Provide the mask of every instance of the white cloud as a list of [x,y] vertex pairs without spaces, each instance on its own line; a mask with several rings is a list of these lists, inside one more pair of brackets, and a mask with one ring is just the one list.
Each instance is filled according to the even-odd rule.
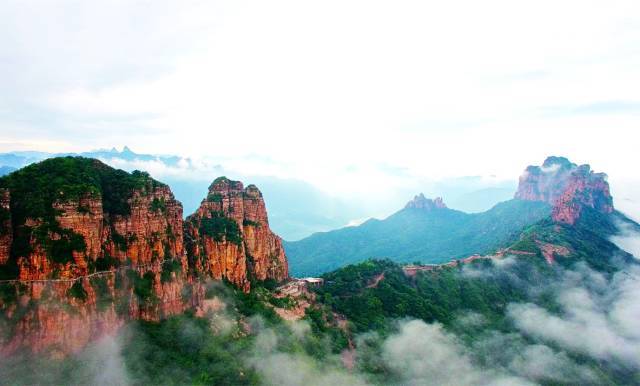
[[640,259],[640,233],[638,229],[633,228],[630,224],[621,222],[618,225],[620,232],[616,236],[611,237],[611,241],[617,245],[620,248],[632,254],[636,259]]
[[494,369],[482,369],[474,365],[469,355],[454,335],[445,332],[439,324],[427,324],[419,320],[414,320],[401,323],[399,332],[386,340],[383,345],[383,359],[401,378],[400,383],[406,385],[476,385],[480,384],[503,385],[531,385],[532,383],[522,378],[512,376]]
[[575,272],[569,272],[561,284],[557,300],[562,309],[561,314],[554,314],[537,305],[531,304],[511,304],[508,308],[508,314],[518,329],[533,337],[554,343],[567,350],[588,355],[599,360],[613,360],[621,362],[633,368],[640,368],[640,335],[636,329],[637,321],[640,316],[640,271],[637,267],[631,266],[615,275],[610,282],[601,275],[585,269]]

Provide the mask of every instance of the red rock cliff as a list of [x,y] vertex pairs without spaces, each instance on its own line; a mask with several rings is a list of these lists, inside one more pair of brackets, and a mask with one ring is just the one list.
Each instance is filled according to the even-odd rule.
[[[118,329],[130,319],[156,320],[199,306],[204,298],[204,283],[208,278],[228,280],[247,292],[252,279],[282,281],[288,277],[288,266],[280,238],[270,231],[263,196],[255,186],[243,188],[242,183],[220,178],[211,185],[209,194],[195,214],[184,224],[182,207],[168,187],[139,172],[131,174],[113,169],[95,160],[69,157],[44,161],[0,180],[0,354],[9,354],[23,348],[60,356],[80,350],[90,341]],[[189,259],[185,249],[185,238],[189,247]]]
[[552,216],[555,221],[570,224],[574,224],[585,207],[591,208],[604,213],[610,213],[614,210],[606,174],[602,173],[595,173],[591,170],[589,165],[577,165],[562,157],[548,157],[542,166],[529,166],[520,178],[519,185],[515,198],[533,201],[544,201],[553,206]]
[[[3,315],[0,321],[0,353],[7,354],[21,348],[27,348],[35,352],[50,352],[54,355],[62,355],[80,350],[91,340],[115,330],[131,319],[154,320],[183,311],[198,301],[203,290],[186,278],[187,261],[184,253],[182,207],[167,186],[155,183],[149,179],[147,184],[128,193],[121,203],[129,209],[126,214],[107,213],[104,208],[105,201],[115,199],[90,188],[77,199],[52,200],[51,207],[53,217],[27,217],[12,226],[11,215],[12,203],[9,188],[0,191],[0,209],[2,216],[0,239],[0,263],[2,270],[0,309]],[[15,203],[16,207],[25,207],[18,196]],[[188,286],[191,296],[182,296]]]
[[246,291],[250,289],[250,279],[262,281],[269,279],[281,281],[288,277],[288,266],[281,239],[270,230],[264,201],[258,188],[252,185],[245,189],[242,183],[222,177],[215,180],[210,186],[208,195],[196,212],[188,218],[185,224],[185,237],[188,245],[187,249],[190,261],[199,269],[207,272],[216,279],[226,279]]
[[10,256],[10,253],[13,235],[12,228],[10,206],[10,194],[9,190],[0,188],[0,265],[6,264]]

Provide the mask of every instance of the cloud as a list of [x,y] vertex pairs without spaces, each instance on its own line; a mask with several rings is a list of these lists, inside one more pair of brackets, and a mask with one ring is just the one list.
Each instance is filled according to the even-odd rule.
[[36,359],[26,354],[18,354],[12,357],[4,357],[0,366],[0,377],[6,384],[49,384],[90,385],[125,386],[133,383],[127,369],[125,361],[122,355],[122,335],[115,336],[107,335],[91,343],[80,353],[73,355],[64,362],[57,359],[51,360],[43,356]]
[[529,303],[516,303],[508,306],[507,314],[517,328],[525,334],[540,340],[550,342],[570,351],[588,355],[598,360],[616,361],[636,369],[640,367],[640,335],[635,327],[640,317],[640,267],[630,266],[625,270],[617,273],[609,281],[602,275],[583,268],[582,272],[568,271],[557,292],[557,302],[561,309],[560,313],[553,313],[537,305]]
[[370,384],[359,374],[350,372],[345,369],[337,356],[323,360],[319,360],[304,353],[292,353],[279,350],[279,342],[286,339],[285,334],[289,333],[298,341],[302,342],[309,336],[310,328],[307,322],[294,322],[288,325],[289,330],[279,332],[273,329],[261,327],[261,321],[254,321],[258,331],[249,361],[255,370],[261,375],[262,381],[265,385],[300,386],[298,385],[321,386],[352,385],[357,386],[364,386]]
[[597,379],[591,370],[578,365],[563,352],[558,352],[547,346],[539,344],[525,346],[520,352],[516,354],[509,365],[509,369],[513,372],[529,379],[538,380],[552,380],[558,382],[570,383],[580,381],[581,384],[593,384]]
[[620,222],[617,224],[619,229],[619,234],[611,237],[611,241],[615,244],[620,248],[630,253],[636,257],[636,259],[640,259],[640,232],[637,227],[635,227],[628,223],[624,222]]
[[493,369],[482,369],[474,365],[464,346],[458,342],[455,336],[444,331],[440,324],[430,324],[417,320],[413,320],[402,323],[397,334],[390,337],[383,344],[383,358],[390,368],[397,373],[400,379],[400,384],[411,385],[476,385],[481,384],[504,385],[531,385],[532,383],[522,378],[509,375]]
[[[117,337],[110,336],[106,336],[88,347],[82,354],[82,360],[83,364],[81,373],[86,373],[85,377],[88,381],[87,384],[103,385],[110,386],[124,386],[131,383],[121,352],[121,345]],[[85,383],[82,380],[80,384]]]

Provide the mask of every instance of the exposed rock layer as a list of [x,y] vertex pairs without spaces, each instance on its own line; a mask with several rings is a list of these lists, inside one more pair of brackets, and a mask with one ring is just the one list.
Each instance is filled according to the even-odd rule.
[[[270,230],[264,201],[257,187],[250,185],[245,189],[242,183],[222,177],[215,180],[210,186],[208,196],[194,214],[187,219],[185,227],[188,242],[187,249],[190,260],[201,269],[206,271],[214,278],[228,280],[245,290],[249,290],[251,280],[264,281],[270,279],[281,281],[288,277],[288,266],[281,239]],[[231,224],[227,219],[233,220]]]
[[0,188],[0,265],[5,264],[8,260],[10,256],[11,247],[13,236],[10,207],[10,194],[9,190]]
[[612,213],[614,209],[606,174],[602,173],[595,173],[591,170],[589,165],[577,165],[562,157],[548,157],[542,166],[529,166],[520,178],[518,190],[515,195],[516,199],[547,202],[553,206],[552,216],[554,221],[570,224],[574,224],[580,216],[584,208],[591,208],[602,213]]
[[[114,192],[92,186],[72,196],[63,191],[53,193],[65,198],[51,200],[42,217],[25,216],[27,205],[20,201],[26,194],[11,196],[11,188],[0,188],[0,355],[23,349],[61,356],[80,350],[90,341],[117,330],[130,319],[156,320],[199,306],[205,297],[205,283],[208,278],[228,280],[247,292],[250,287],[250,279],[282,281],[288,277],[287,263],[280,239],[269,228],[265,205],[259,190],[252,185],[243,190],[242,184],[222,178],[212,184],[209,196],[186,225],[183,220],[182,207],[168,187],[142,174],[138,185],[130,191]],[[83,167],[107,167],[97,161],[83,159],[59,161],[68,167],[68,162],[77,162]],[[188,260],[184,244],[186,228],[190,255]],[[215,219],[201,230],[202,219]],[[42,167],[46,173],[50,173],[52,161]],[[220,224],[234,229],[220,231]],[[5,186],[12,186],[6,179],[0,181]]]

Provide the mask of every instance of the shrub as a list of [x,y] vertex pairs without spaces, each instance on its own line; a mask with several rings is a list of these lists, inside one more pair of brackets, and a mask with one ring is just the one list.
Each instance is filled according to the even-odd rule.
[[172,260],[165,260],[162,266],[161,278],[161,282],[163,283],[171,281],[172,273],[174,272],[179,273],[183,270],[180,262],[172,259]]
[[226,217],[221,212],[211,211],[211,218],[202,218],[200,226],[200,233],[210,237],[219,242],[227,241],[235,244],[240,245],[242,241],[242,236],[238,224],[233,219]]
[[164,198],[160,198],[154,197],[151,203],[150,207],[152,212],[159,212],[163,214],[165,214],[167,210],[166,205]]
[[69,289],[67,292],[67,295],[82,301],[86,301],[88,295],[83,286],[80,280],[78,280],[74,282],[74,283]]
[[153,272],[147,272],[141,277],[136,274],[134,277],[134,293],[141,299],[145,301],[154,300],[155,298],[155,294],[153,290],[154,278]]

